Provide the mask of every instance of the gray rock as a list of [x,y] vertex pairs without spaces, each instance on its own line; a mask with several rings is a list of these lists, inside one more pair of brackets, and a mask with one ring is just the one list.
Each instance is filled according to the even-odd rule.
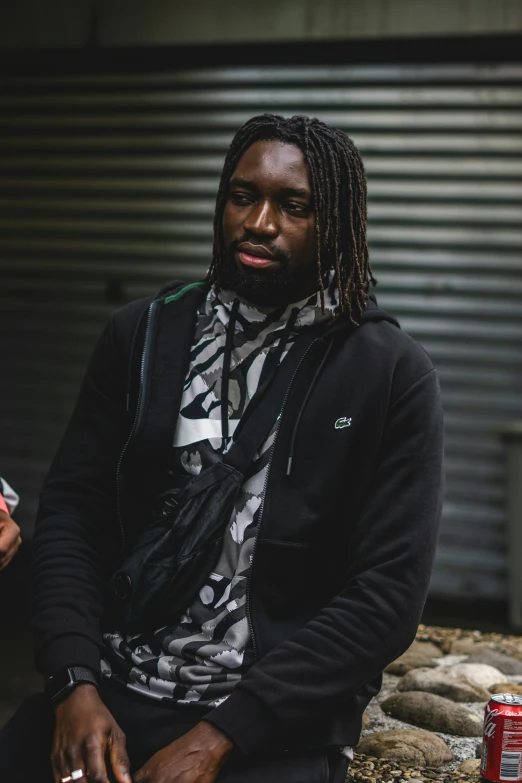
[[522,674],[522,661],[516,659],[503,653],[493,650],[484,648],[469,657],[467,663],[475,663],[486,664],[495,668],[507,675],[518,675]]
[[513,684],[508,682],[501,683],[494,683],[487,687],[491,694],[502,693],[512,693],[518,695],[522,695],[522,685]]
[[398,676],[402,676],[413,669],[424,667],[435,668],[437,665],[433,658],[422,653],[406,651],[405,653],[386,667],[384,671],[389,674],[392,674]]
[[472,638],[466,638],[462,639],[457,639],[452,642],[450,648],[450,654],[455,655],[472,655],[482,650],[487,649],[489,650],[494,649],[491,643],[475,640]]
[[444,670],[448,677],[457,678],[463,677],[468,680],[484,688],[489,689],[489,686],[495,683],[500,683],[508,679],[496,668],[484,663],[470,663],[466,662],[453,665]]
[[438,658],[443,656],[441,649],[431,642],[421,641],[415,640],[405,653],[413,653],[423,655],[429,659]]
[[356,748],[357,752],[369,756],[388,759],[399,764],[406,764],[412,766],[423,766],[438,767],[453,761],[453,755],[447,745],[440,737],[427,731],[411,729],[396,729],[372,733],[362,738]]
[[422,691],[442,696],[454,702],[484,702],[488,700],[490,695],[487,690],[464,678],[449,678],[444,671],[425,668],[419,668],[406,673],[397,685],[397,690],[402,692],[407,691]]
[[483,720],[465,708],[445,698],[434,694],[415,691],[394,694],[383,701],[381,705],[383,712],[391,717],[424,729],[454,735],[466,737],[473,737],[482,736]]
[[482,755],[482,742],[479,742],[476,747],[475,754],[475,758],[477,759],[481,759]]
[[372,721],[371,723],[371,718],[367,710],[366,709],[363,713],[362,718],[362,728],[363,730],[370,729],[371,727]]
[[463,762],[457,766],[456,771],[461,774],[468,775],[479,775],[480,771],[480,759],[468,759]]

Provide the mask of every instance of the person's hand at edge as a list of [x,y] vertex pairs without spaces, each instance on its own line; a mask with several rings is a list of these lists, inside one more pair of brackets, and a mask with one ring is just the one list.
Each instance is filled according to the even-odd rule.
[[234,743],[221,731],[209,723],[202,721],[196,725],[193,729],[158,752],[138,770],[133,779],[134,783],[202,783],[214,783],[226,759],[233,749]]
[[117,783],[131,783],[130,766],[126,750],[126,737],[101,699],[94,685],[83,684],[76,687],[67,698],[55,706],[55,728],[51,760],[55,783],[60,783],[61,779],[70,775],[72,771],[82,769],[86,777],[81,779],[94,783],[109,783],[107,771],[108,760]]
[[0,571],[2,571],[11,561],[17,552],[22,542],[20,534],[20,528],[8,514],[0,509]]

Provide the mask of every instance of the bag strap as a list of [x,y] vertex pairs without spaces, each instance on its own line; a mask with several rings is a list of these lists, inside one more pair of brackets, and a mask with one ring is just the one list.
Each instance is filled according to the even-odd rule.
[[142,448],[157,465],[159,477],[161,467],[168,464],[172,448],[175,423],[181,400],[183,388],[197,316],[197,309],[204,295],[205,283],[197,283],[178,287],[178,289],[165,292],[154,301],[154,315],[151,319],[150,351],[144,378],[144,393],[141,401],[142,413],[142,423],[139,433]]
[[314,342],[319,339],[318,332],[314,330],[298,336],[272,378],[256,407],[242,427],[227,453],[223,457],[222,462],[229,465],[244,474],[259,449],[268,436],[275,421],[279,416],[294,376],[302,361]]

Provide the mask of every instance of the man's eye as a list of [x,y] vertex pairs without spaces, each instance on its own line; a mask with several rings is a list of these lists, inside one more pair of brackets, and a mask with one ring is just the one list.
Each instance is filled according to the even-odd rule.
[[239,205],[244,205],[248,204],[252,202],[252,198],[247,195],[243,193],[232,193],[231,198],[233,202]]
[[301,204],[293,202],[291,202],[286,204],[286,208],[291,211],[298,213],[307,213],[310,209],[308,205]]

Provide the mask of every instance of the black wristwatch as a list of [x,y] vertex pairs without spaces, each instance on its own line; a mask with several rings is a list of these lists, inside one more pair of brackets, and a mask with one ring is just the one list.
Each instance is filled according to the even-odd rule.
[[88,668],[80,666],[75,666],[61,670],[47,679],[45,687],[46,693],[54,705],[66,698],[77,685],[84,684],[91,684],[98,688],[99,686],[98,678],[92,670]]

